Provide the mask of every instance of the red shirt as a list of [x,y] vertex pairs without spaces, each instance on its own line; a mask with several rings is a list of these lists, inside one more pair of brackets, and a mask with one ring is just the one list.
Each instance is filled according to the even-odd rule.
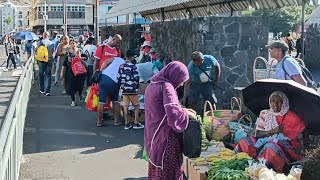
[[[111,47],[107,44],[102,45],[99,45],[96,50],[95,53],[94,57],[101,60],[99,62],[98,68],[100,68],[102,65],[107,59],[119,56],[117,49],[115,47]],[[104,48],[102,47],[104,46]]]

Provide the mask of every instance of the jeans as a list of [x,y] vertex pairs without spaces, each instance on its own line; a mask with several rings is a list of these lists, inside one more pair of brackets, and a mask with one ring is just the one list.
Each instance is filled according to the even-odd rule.
[[200,84],[193,82],[192,81],[189,91],[189,97],[188,102],[191,104],[197,104],[200,98],[200,94],[201,94],[205,101],[211,101],[209,102],[213,104],[217,103],[217,100],[214,93],[213,89],[212,82],[209,82]]
[[14,56],[17,64],[18,63],[19,64],[22,69],[23,67],[23,63],[22,65],[21,59],[19,54],[14,54]]
[[14,65],[14,69],[16,69],[16,65],[14,53],[9,53],[7,60],[7,63],[6,67],[8,70],[9,66],[9,62],[11,59],[12,64]]
[[64,58],[62,58],[58,57],[56,61],[56,65],[55,63],[56,67],[55,80],[55,82],[58,82],[59,81],[62,68],[63,62],[64,62]]
[[40,89],[40,91],[44,92],[45,86],[45,82],[46,84],[46,88],[45,92],[48,93],[50,93],[51,83],[51,72],[53,60],[53,58],[49,58],[49,61],[47,62],[43,62],[39,61],[38,63],[39,69]]

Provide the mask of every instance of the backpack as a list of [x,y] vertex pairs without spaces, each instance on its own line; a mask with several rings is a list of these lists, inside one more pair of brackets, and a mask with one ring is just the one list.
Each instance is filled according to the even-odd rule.
[[37,50],[35,58],[39,61],[46,62],[48,62],[49,58],[48,48],[44,45],[42,41],[40,41],[40,45]]
[[[314,82],[313,77],[310,71],[304,66],[297,62],[299,65],[301,69],[302,73],[302,74],[304,78],[307,82],[307,87],[314,88],[316,88],[317,87],[315,81]],[[287,72],[284,67],[284,62],[282,62],[282,68],[284,71],[286,75],[285,76],[285,80],[287,80],[286,77],[287,74],[290,78],[290,76]],[[286,58],[283,60],[284,61]]]
[[72,58],[72,72],[73,72],[75,76],[86,74],[87,74],[87,71],[85,67],[82,63],[81,61],[82,61],[81,57],[77,56],[76,56]]

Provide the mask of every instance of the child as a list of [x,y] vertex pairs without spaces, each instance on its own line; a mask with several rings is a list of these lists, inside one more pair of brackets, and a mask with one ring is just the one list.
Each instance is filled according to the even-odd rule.
[[[118,76],[118,81],[120,86],[120,90],[122,90],[123,100],[124,113],[125,121],[125,129],[127,130],[132,128],[133,126],[133,129],[143,129],[144,127],[145,126],[138,122],[139,113],[140,109],[140,105],[138,95],[139,81],[139,77],[136,65],[131,62],[134,61],[134,51],[130,50],[129,49],[126,53],[126,63],[120,66]],[[128,109],[130,102],[135,108],[135,110],[134,125],[130,124],[128,118]]]

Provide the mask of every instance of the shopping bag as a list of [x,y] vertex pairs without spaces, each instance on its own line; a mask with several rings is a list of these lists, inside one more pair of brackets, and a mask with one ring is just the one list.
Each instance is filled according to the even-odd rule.
[[148,159],[145,148],[144,146],[142,155],[141,159],[146,160],[144,161],[148,161]]
[[73,72],[75,76],[86,74],[87,74],[87,71],[85,67],[82,63],[82,60],[80,56],[76,56],[72,58],[72,72]]
[[[98,84],[94,84],[90,86],[90,89],[87,95],[87,99],[86,108],[92,111],[96,112],[98,107],[99,101],[99,89]],[[104,106],[104,111],[108,111],[111,107],[111,102],[109,96],[106,101],[105,108]]]

